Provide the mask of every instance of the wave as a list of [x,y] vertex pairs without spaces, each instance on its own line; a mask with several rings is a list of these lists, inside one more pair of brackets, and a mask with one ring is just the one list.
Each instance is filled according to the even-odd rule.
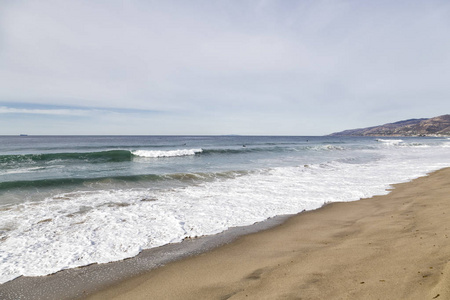
[[202,182],[217,179],[230,179],[247,174],[251,171],[225,171],[223,172],[204,172],[182,173],[165,174],[161,175],[153,174],[134,175],[122,176],[99,177],[83,178],[58,178],[48,179],[12,181],[0,182],[0,192],[9,190],[49,188],[56,187],[81,186],[95,188],[95,187],[102,188],[109,185],[116,187],[122,183],[150,183],[160,181],[173,181],[189,183],[200,181]]
[[[418,142],[407,142],[401,139],[378,139],[375,141],[380,142],[387,146],[402,147],[411,147],[428,148],[432,146],[440,146],[435,144],[430,144]],[[440,145],[444,147],[446,146],[444,145]]]
[[317,151],[341,151],[346,149],[345,147],[332,145],[333,144],[327,144],[325,145],[315,146],[307,148],[309,149]]
[[140,157],[153,158],[168,157],[189,156],[195,155],[195,154],[203,152],[203,149],[181,149],[179,150],[140,150],[132,151],[131,153],[136,156]]
[[204,149],[202,154],[210,155],[217,154],[239,154],[243,153],[264,152],[278,152],[282,151],[283,148],[279,147],[249,147],[243,146],[240,148],[233,148],[213,149]]
[[330,151],[337,150],[339,151],[347,149],[345,147],[332,145],[330,144],[325,144],[327,145],[305,146],[307,145],[288,147],[281,147],[277,146],[273,147],[245,147],[229,149],[204,149],[202,154],[239,154],[243,153],[266,152],[287,152],[310,151]]
[[0,167],[16,168],[18,164],[30,164],[39,163],[81,161],[89,163],[99,163],[122,162],[131,161],[136,158],[163,158],[202,155],[212,155],[223,154],[227,155],[234,154],[241,154],[259,152],[291,152],[291,151],[344,150],[345,147],[328,144],[317,146],[300,146],[286,147],[278,146],[258,147],[246,146],[231,148],[216,148],[204,149],[200,148],[167,150],[151,150],[147,149],[131,150],[120,149],[90,152],[69,152],[49,153],[27,154],[0,155]]
[[135,157],[151,157],[155,158],[162,157],[174,157],[179,156],[194,155],[202,152],[202,149],[181,149],[179,150],[137,150],[133,151],[127,150],[112,150],[93,152],[56,153],[25,154],[19,155],[4,155],[0,156],[0,165],[13,165],[16,163],[26,163],[58,161],[85,161],[94,163],[119,162],[131,161]]
[[147,181],[151,181],[162,180],[165,178],[163,176],[150,174],[151,175],[135,175],[127,176],[105,177],[81,178],[62,178],[44,179],[34,180],[12,181],[0,182],[0,191],[15,189],[38,188],[42,188],[62,186],[82,185],[87,186],[91,186],[97,184],[104,184],[109,182],[107,181],[124,181],[133,182],[146,180]]
[[132,159],[132,153],[127,150],[108,150],[110,151],[90,152],[60,153],[48,153],[34,154],[12,155],[6,155],[0,156],[0,164],[16,163],[17,162],[21,163],[26,162],[46,162],[58,160],[85,160],[107,162],[115,162],[128,161]]
[[376,139],[377,142],[380,142],[384,144],[393,146],[402,144],[403,142],[404,144],[404,141],[400,139]]

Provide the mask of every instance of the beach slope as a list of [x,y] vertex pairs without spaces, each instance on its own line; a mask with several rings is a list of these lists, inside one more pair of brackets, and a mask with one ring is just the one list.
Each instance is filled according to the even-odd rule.
[[450,299],[450,209],[450,169],[443,169],[408,183],[398,184],[390,194],[353,202],[329,204],[318,210],[299,214],[277,227],[239,238],[234,242],[206,253],[171,263],[165,266],[125,281],[93,295],[89,299],[388,299]]

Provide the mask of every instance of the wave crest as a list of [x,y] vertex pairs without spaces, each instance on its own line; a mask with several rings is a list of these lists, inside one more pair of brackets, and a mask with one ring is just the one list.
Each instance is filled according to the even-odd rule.
[[184,156],[191,156],[204,151],[201,149],[180,149],[178,150],[165,150],[167,151],[159,150],[140,150],[132,151],[131,153],[135,156],[149,158],[171,157]]
[[402,144],[404,141],[400,139],[376,139],[377,142],[380,142],[387,145],[394,146]]
[[0,156],[0,163],[5,164],[40,162],[45,162],[59,160],[82,160],[101,161],[112,162],[129,161],[131,158],[131,153],[126,150],[106,150],[108,151],[92,152],[86,152],[64,153],[48,153],[34,154],[12,155],[6,155]]

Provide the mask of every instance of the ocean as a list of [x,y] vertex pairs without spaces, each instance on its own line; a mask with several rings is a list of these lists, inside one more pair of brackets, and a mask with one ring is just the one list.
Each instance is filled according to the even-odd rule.
[[179,242],[186,238],[219,233],[231,227],[250,225],[278,215],[292,214],[321,207],[326,203],[340,201],[354,201],[362,198],[386,194],[392,184],[405,182],[441,168],[450,166],[450,139],[441,137],[396,138],[352,137],[216,136],[2,136],[0,142],[0,284],[21,276],[39,276],[94,263],[104,263],[136,256],[141,250]]

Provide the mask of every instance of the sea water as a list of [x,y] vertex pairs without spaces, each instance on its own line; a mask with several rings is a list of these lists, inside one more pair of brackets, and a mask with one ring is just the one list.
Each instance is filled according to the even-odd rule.
[[22,275],[35,276],[50,274],[61,270],[90,264],[116,261],[137,255],[141,250],[181,241],[186,238],[219,233],[230,227],[248,225],[279,215],[296,213],[321,207],[325,202],[352,201],[371,196],[386,194],[391,184],[405,182],[441,168],[450,166],[450,140],[446,138],[299,137],[199,136],[26,136],[22,137],[0,137],[0,284]]

